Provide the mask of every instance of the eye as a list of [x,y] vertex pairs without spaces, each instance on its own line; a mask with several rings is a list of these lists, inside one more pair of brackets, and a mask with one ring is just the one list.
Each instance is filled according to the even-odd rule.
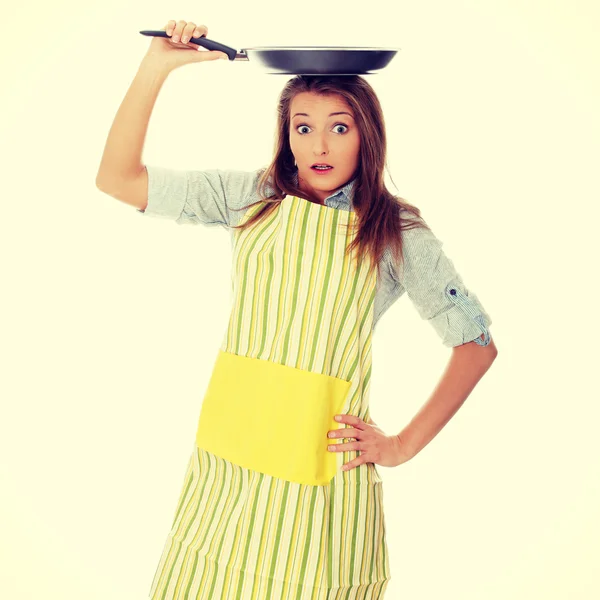
[[[343,123],[337,123],[334,125],[334,129],[336,127],[344,127],[347,131],[349,128],[349,127]],[[297,131],[302,127],[308,127],[310,130],[310,128],[307,124],[303,123],[301,124],[299,124],[296,128]],[[304,135],[304,133],[300,132],[299,131],[300,135]],[[342,134],[344,133],[346,132],[342,132]]]

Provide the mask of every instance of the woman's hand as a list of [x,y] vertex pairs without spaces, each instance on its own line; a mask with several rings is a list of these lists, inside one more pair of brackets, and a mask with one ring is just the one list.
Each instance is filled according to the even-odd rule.
[[387,435],[370,419],[368,424],[358,417],[351,415],[345,414],[340,416],[340,422],[349,424],[353,427],[341,428],[328,432],[328,438],[353,438],[357,441],[333,444],[329,450],[335,452],[360,451],[360,456],[342,466],[342,470],[348,470],[364,463],[370,462],[387,467],[394,467],[410,459],[403,450],[399,437],[395,435]]
[[197,25],[193,22],[170,20],[161,30],[166,32],[171,38],[152,37],[146,57],[150,59],[155,59],[167,64],[173,68],[192,62],[198,62],[214,60],[222,58],[229,60],[227,55],[221,51],[209,50],[188,41],[193,37],[206,37],[209,29],[204,25]]

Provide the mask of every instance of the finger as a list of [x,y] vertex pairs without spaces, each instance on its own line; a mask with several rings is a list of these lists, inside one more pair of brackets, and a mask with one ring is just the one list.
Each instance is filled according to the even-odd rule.
[[349,470],[358,466],[367,461],[359,457],[342,465],[341,469],[345,471]]
[[182,43],[188,43],[191,38],[196,28],[196,24],[193,22],[188,22],[185,26],[182,31],[181,40]]
[[359,444],[358,440],[353,442],[337,443],[330,444],[328,447],[328,451],[335,452],[341,452],[360,451]]
[[343,414],[345,415],[341,415],[341,422],[348,423],[358,429],[363,430],[367,429],[367,424],[363,420],[356,416],[348,414]]
[[357,438],[357,435],[362,431],[355,428],[339,428],[331,432],[332,433],[331,437],[336,438]]
[[214,50],[208,50],[201,46],[192,43],[191,48],[198,50],[197,55],[200,56],[198,60],[202,61],[206,60],[207,61],[220,59],[224,59],[229,60],[229,57],[224,53],[220,51]]
[[175,20],[169,20],[166,25],[165,28],[166,33],[170,36],[172,36],[173,31],[175,28],[176,24]]
[[197,25],[194,32],[193,31],[192,37],[196,37],[195,38],[204,36],[205,38],[208,34],[208,30],[207,26],[203,25]]
[[181,38],[182,32],[187,23],[187,21],[180,20],[177,23],[172,35],[171,40],[176,43],[177,41],[178,43]]

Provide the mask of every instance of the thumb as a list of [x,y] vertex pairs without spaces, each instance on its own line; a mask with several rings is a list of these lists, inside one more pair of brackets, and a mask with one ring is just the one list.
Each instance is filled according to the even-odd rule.
[[197,59],[201,60],[213,60],[224,59],[229,60],[228,55],[220,51],[206,50],[199,50]]

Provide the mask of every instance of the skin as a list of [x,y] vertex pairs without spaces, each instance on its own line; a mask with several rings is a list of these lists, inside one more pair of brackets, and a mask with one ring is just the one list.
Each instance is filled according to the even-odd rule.
[[[371,462],[386,467],[396,467],[411,458],[407,454],[399,436],[395,435],[388,435],[370,418],[368,424],[358,417],[350,414],[335,415],[335,420],[349,426],[328,431],[328,452],[346,452],[360,450],[360,455],[340,468],[345,471],[356,467],[367,462]],[[344,443],[335,443],[335,438],[351,438],[351,441]],[[330,442],[333,437],[334,443]]]
[[333,452],[359,451],[360,455],[342,466],[342,470],[349,470],[368,462],[388,467],[400,465],[417,455],[441,430],[461,407],[478,382],[489,369],[499,352],[491,339],[487,346],[480,346],[473,341],[454,347],[447,367],[431,395],[408,425],[398,435],[386,435],[371,418],[368,423],[356,416],[348,414],[336,416],[336,420],[346,426],[328,432],[330,438],[348,438],[352,441],[344,443],[336,443],[327,449]]
[[[303,92],[294,97],[291,104],[291,116],[289,132],[289,143],[298,167],[298,184],[303,191],[312,191],[323,205],[326,198],[342,187],[354,177],[359,164],[360,137],[352,109],[340,95],[321,96],[311,92]],[[326,175],[320,175],[311,169],[311,165],[320,162],[329,164],[335,168]],[[330,113],[341,111],[349,113],[330,116]],[[309,116],[302,115],[296,116],[296,113],[305,113]]]
[[[298,167],[298,182],[301,189],[305,191],[310,190],[318,197],[323,205],[325,199],[354,178],[359,162],[360,137],[352,109],[340,95],[321,96],[311,92],[304,92],[299,94],[292,100],[289,139],[291,149]],[[344,466],[343,470],[353,468],[366,461],[376,462],[384,466],[396,466],[403,461],[399,440],[397,436],[386,435],[371,419],[369,425],[357,417],[350,415],[339,415],[339,421],[353,427],[328,432],[328,438],[355,438],[356,442],[328,445],[328,451],[335,452],[357,449],[360,441],[362,453],[361,457]],[[316,162],[323,162],[335,167],[328,175],[324,176],[314,173],[310,166]],[[341,110],[350,114],[330,115]],[[369,452],[365,452],[368,446]]]
[[[346,471],[368,462],[388,467],[397,466],[411,459],[434,438],[466,399],[478,381],[489,368],[497,355],[496,348],[492,340],[488,346],[482,347],[472,342],[454,348],[449,366],[429,399],[411,422],[399,435],[387,435],[371,418],[368,423],[353,415],[339,415],[338,421],[343,427],[328,431],[328,452],[360,451],[360,455],[341,467]],[[298,167],[298,181],[300,189],[313,191],[323,205],[325,199],[343,186],[354,177],[359,164],[360,138],[352,110],[340,95],[320,96],[312,92],[302,92],[292,100],[289,133],[290,146]],[[315,162],[327,163],[335,167],[328,175],[322,176],[310,169]],[[338,111],[346,111],[351,114],[329,115]],[[340,444],[336,439],[351,440]],[[298,112],[308,114],[297,116]]]

